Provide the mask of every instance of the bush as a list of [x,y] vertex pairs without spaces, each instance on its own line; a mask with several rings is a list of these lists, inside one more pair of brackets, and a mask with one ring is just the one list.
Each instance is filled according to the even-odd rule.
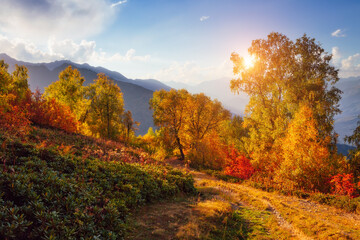
[[343,173],[345,174],[338,174],[332,177],[331,181],[330,182],[332,186],[332,192],[335,194],[340,195],[344,195],[352,198],[360,196],[359,195],[358,190],[356,186],[353,174],[347,174]]
[[250,178],[255,172],[255,170],[251,164],[250,160],[244,156],[238,153],[235,148],[231,148],[230,152],[227,157],[227,164],[225,169],[225,173],[228,175],[236,177],[245,180]]
[[166,167],[152,165],[128,164],[116,162],[105,162],[93,158],[77,157],[73,155],[61,155],[50,148],[36,148],[30,144],[1,139],[0,144],[5,146],[0,150],[3,157],[3,166],[0,172],[0,239],[88,239],[122,239],[126,228],[126,220],[130,210],[145,203],[173,196],[180,192],[191,194],[195,192],[192,177]]

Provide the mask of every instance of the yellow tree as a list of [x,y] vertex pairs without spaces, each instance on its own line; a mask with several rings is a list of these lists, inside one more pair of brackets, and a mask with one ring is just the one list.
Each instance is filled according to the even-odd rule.
[[231,81],[231,89],[235,92],[243,91],[249,95],[250,99],[246,109],[246,115],[244,119],[244,124],[248,130],[248,136],[245,146],[247,154],[251,156],[253,165],[266,176],[271,178],[282,161],[281,152],[282,139],[285,135],[288,124],[299,109],[300,103],[306,103],[312,110],[317,123],[319,133],[321,137],[325,138],[333,134],[333,119],[335,114],[339,112],[338,105],[341,91],[333,86],[338,80],[338,70],[330,65],[331,55],[327,54],[315,40],[305,35],[293,42],[284,35],[277,33],[270,33],[267,38],[254,40],[248,51],[254,60],[254,67],[247,68],[244,59],[234,52],[231,56],[234,66],[234,73],[237,77]]
[[83,84],[85,80],[77,69],[74,69],[70,66],[69,66],[61,72],[60,72],[58,81],[54,82],[45,88],[45,92],[44,95],[49,99],[53,98],[60,103],[69,106],[70,108],[75,114],[78,120],[80,120],[88,103],[84,97],[84,89]]
[[176,145],[180,152],[181,158],[183,161],[185,158],[183,142],[183,137],[185,133],[186,118],[188,117],[186,109],[186,104],[190,95],[185,89],[179,90],[172,89],[169,91],[162,90],[154,92],[153,97],[150,101],[150,108],[153,109],[153,118],[155,125],[159,126],[169,133],[174,139]]
[[330,136],[322,138],[318,130],[318,123],[314,116],[311,108],[307,105],[303,105],[295,115],[289,126],[285,137],[282,141],[283,162],[281,164],[276,176],[276,180],[283,188],[291,190],[298,189],[328,191],[329,186],[328,182],[332,176],[336,174],[345,164],[340,158],[332,157],[329,152],[328,147],[330,140]]
[[124,111],[124,104],[122,94],[120,89],[112,80],[108,79],[106,75],[102,73],[100,73],[94,83],[90,84],[90,85],[87,89],[87,97],[91,103],[90,104],[83,119],[92,135],[96,136],[115,140],[118,139],[121,132],[123,128],[122,120],[122,116]]
[[223,107],[221,103],[217,100],[212,100],[207,96],[203,93],[191,95],[188,99],[186,106],[187,106],[188,116],[186,123],[186,131],[189,135],[193,143],[196,143],[200,141],[213,130],[218,130],[221,126],[222,122],[230,120],[230,112]]

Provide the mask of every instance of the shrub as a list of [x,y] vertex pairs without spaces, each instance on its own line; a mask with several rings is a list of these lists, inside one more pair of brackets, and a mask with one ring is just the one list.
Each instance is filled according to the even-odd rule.
[[61,155],[51,147],[40,147],[36,148],[30,144],[25,144],[2,138],[0,142],[1,147],[0,152],[3,157],[4,165],[0,170],[0,239],[123,239],[126,226],[126,220],[130,210],[145,203],[169,197],[181,192],[188,194],[195,193],[192,177],[166,167],[152,165],[128,164],[117,162],[105,162],[94,158],[78,157],[67,154]]
[[331,181],[330,182],[332,186],[332,190],[334,194],[340,195],[344,195],[348,196],[352,198],[357,197],[359,196],[354,179],[354,177],[352,173],[351,174],[347,174],[343,173],[345,174],[338,174],[332,177]]
[[249,179],[255,172],[255,170],[251,164],[250,160],[244,156],[238,153],[236,149],[235,148],[231,148],[230,152],[227,157],[227,164],[225,169],[225,173],[228,175],[232,176],[237,177],[244,180]]
[[54,98],[48,99],[43,98],[39,91],[36,91],[33,97],[31,107],[31,122],[44,126],[48,126],[56,128],[61,129],[67,132],[77,132],[78,127],[78,123],[74,114],[69,107],[56,101]]

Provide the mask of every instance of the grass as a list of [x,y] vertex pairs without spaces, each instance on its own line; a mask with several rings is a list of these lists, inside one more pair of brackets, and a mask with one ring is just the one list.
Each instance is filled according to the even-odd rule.
[[[250,209],[254,209],[261,212],[266,211],[273,214],[273,216],[280,215],[281,219],[277,218],[269,219],[265,225],[271,234],[277,239],[283,236],[284,230],[291,233],[296,235],[301,238],[330,239],[360,239],[360,225],[358,224],[360,217],[356,215],[347,213],[332,207],[328,207],[305,200],[290,196],[283,196],[276,192],[266,192],[241,184],[233,184],[220,181],[204,180],[200,184],[205,187],[214,187],[224,189],[232,193],[233,196],[246,204]],[[275,221],[283,221],[282,227],[279,227]],[[257,226],[262,224],[256,224]]]

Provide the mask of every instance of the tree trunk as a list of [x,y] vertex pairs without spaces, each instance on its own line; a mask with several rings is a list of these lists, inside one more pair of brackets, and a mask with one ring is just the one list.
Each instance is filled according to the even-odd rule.
[[181,158],[179,159],[184,160],[185,158],[185,157],[182,146],[180,142],[180,138],[177,136],[176,135],[176,139],[178,146],[181,156]]

